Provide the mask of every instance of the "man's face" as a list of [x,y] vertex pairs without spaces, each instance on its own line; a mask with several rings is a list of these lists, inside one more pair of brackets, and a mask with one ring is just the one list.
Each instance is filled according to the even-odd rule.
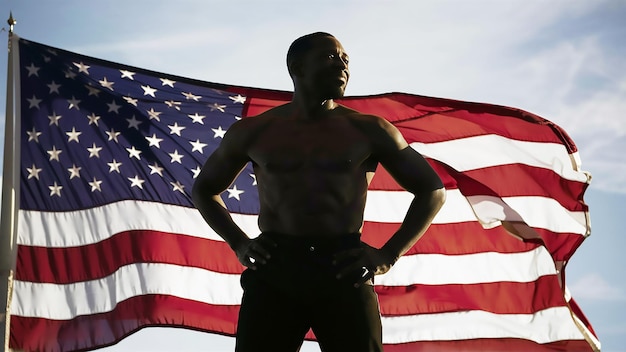
[[303,58],[302,66],[302,75],[301,80],[304,86],[310,94],[318,95],[323,99],[333,99],[343,97],[349,77],[348,61],[348,57],[339,41],[332,37],[320,37],[315,40],[313,46]]

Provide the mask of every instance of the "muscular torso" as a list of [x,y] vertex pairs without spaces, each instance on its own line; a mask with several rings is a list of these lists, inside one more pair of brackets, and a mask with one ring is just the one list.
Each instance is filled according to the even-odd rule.
[[259,224],[261,231],[273,231],[295,235],[315,235],[326,236],[357,232],[361,228],[368,184],[376,166],[369,137],[352,114],[341,113],[310,121],[275,114],[259,117],[259,123],[253,128],[256,132],[247,149],[247,153],[253,164],[257,180],[260,203]]

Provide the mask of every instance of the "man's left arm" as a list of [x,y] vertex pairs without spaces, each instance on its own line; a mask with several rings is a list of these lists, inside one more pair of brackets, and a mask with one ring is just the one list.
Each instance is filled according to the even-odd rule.
[[368,272],[354,285],[358,286],[364,283],[374,276],[386,273],[396,261],[412,247],[425,233],[437,213],[445,202],[446,192],[442,182],[438,175],[422,155],[409,146],[399,131],[390,123],[380,118],[378,122],[379,127],[374,134],[376,146],[375,150],[376,156],[382,165],[400,186],[414,195],[401,226],[379,250],[365,244],[360,250],[342,252],[337,258],[337,262],[343,264],[338,277],[346,276],[356,272],[362,272],[364,267]]

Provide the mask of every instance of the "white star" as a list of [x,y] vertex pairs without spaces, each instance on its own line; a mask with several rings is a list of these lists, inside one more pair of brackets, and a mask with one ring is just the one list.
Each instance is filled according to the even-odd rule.
[[155,93],[157,90],[153,88],[148,85],[144,86],[142,85],[141,87],[144,91],[144,96],[147,95],[151,95],[149,96],[155,97]]
[[117,162],[114,158],[113,161],[109,163],[106,164],[110,167],[109,172],[110,173],[114,171],[115,171],[118,173],[120,173],[119,167],[123,164],[121,162]]
[[117,144],[118,142],[117,138],[121,133],[116,131],[113,129],[109,130],[111,131],[106,131],[106,133],[108,136],[108,141],[114,140]]
[[170,183],[173,187],[173,191],[178,191],[184,194],[184,190],[183,190],[185,186],[179,183],[181,182],[177,181],[175,182],[170,182]]
[[97,126],[98,126],[98,121],[101,117],[92,112],[91,114],[86,117],[89,119],[89,123],[87,124],[91,125],[93,124]]
[[74,163],[72,167],[67,169],[70,173],[70,179],[72,179],[75,177],[81,178],[80,177],[80,169],[81,171],[82,167],[77,167]]
[[53,124],[58,126],[58,122],[61,117],[62,119],[62,116],[60,115],[56,115],[56,114],[53,110],[53,115],[49,115],[48,117],[50,120],[50,121],[49,125],[53,125]]
[[211,110],[212,111],[218,110],[223,113],[224,112],[225,112],[226,105],[221,105],[217,103],[213,103],[215,104],[209,105],[209,107]]
[[201,167],[200,166],[196,166],[196,168],[192,169],[191,170],[193,174],[193,177],[194,179],[197,178],[201,171]]
[[134,78],[133,76],[137,73],[125,70],[120,70],[121,74],[121,78],[127,78],[131,80],[134,80]]
[[136,107],[138,106],[138,99],[137,99],[130,97],[126,97],[126,96],[122,98],[128,103]]
[[161,176],[161,177],[163,176],[162,172],[164,169],[164,168],[159,166],[158,163],[155,162],[154,165],[148,165],[150,169],[151,169],[150,174],[155,174],[155,173]]
[[134,178],[130,178],[130,176],[128,179],[131,183],[131,187],[137,187],[141,189],[143,189],[143,184],[145,181],[139,178],[137,174]]
[[155,133],[152,133],[154,134],[150,137],[146,136],[146,140],[148,140],[149,144],[149,146],[155,146],[158,148],[160,148],[160,142],[161,142],[164,140],[160,138],[157,138]]
[[239,116],[235,116],[237,115],[234,116],[235,120],[241,120],[241,117]]
[[73,140],[79,143],[79,138],[78,138],[82,133],[75,130],[75,127],[73,127],[71,132],[66,132],[66,134],[68,137],[68,143],[72,141]]
[[51,82],[51,83],[47,85],[49,88],[49,94],[55,93],[60,94],[59,89],[61,86],[62,85],[58,84],[54,81]]
[[34,66],[33,62],[32,64],[31,62],[30,66],[28,66],[24,67],[28,70],[28,77],[31,77],[29,76],[34,75],[38,77],[38,72],[40,68],[41,67]]
[[163,78],[160,78],[160,79],[162,82],[162,86],[168,85],[169,86],[173,88],[176,81],[171,80]]
[[115,84],[115,82],[109,82],[105,76],[103,79],[98,81],[101,85],[101,86],[110,89],[112,92],[113,90],[113,84]]
[[28,175],[28,179],[35,178],[38,180],[39,180],[39,172],[43,171],[42,170],[41,168],[37,168],[34,163],[31,168],[26,168],[29,174]]
[[229,96],[230,99],[233,100],[234,103],[239,103],[244,104],[246,100],[246,97],[242,96],[239,94],[236,96]]
[[181,136],[181,131],[187,127],[182,126],[178,126],[177,122],[176,121],[174,125],[168,125],[168,126],[170,129],[170,134],[176,134],[179,136]]
[[173,101],[165,101],[165,103],[168,107],[172,108],[172,107],[179,111],[180,111],[180,108],[181,102]]
[[99,88],[88,85],[85,85],[85,86],[89,91],[88,96],[92,96],[92,95],[97,97],[98,95],[101,91]]
[[66,70],[65,72],[64,70],[65,76],[65,78],[72,79],[74,79],[76,77],[76,73],[72,71],[68,70]]
[[79,103],[82,101],[77,99],[73,96],[72,95],[72,99],[68,100],[68,105],[69,103],[68,109],[71,110],[72,108],[76,108],[76,110],[80,110],[79,105]]
[[192,152],[197,151],[199,151],[202,155],[203,153],[203,148],[207,146],[209,144],[201,143],[198,138],[195,142],[189,141],[192,146]]
[[143,122],[141,121],[136,119],[135,115],[133,115],[132,118],[128,119],[126,119],[129,125],[129,128],[134,128],[138,130],[139,130],[139,125]]
[[37,143],[39,143],[38,137],[43,134],[40,132],[36,131],[35,127],[33,127],[32,131],[26,131],[26,132],[28,135],[29,136],[28,141],[32,141],[33,140]]
[[88,68],[89,70],[90,66],[86,65],[81,62],[79,63],[73,62],[73,63],[78,69],[80,74],[80,72],[82,72],[88,75],[89,75]]
[[171,159],[171,163],[177,162],[181,164],[182,164],[182,157],[185,155],[180,154],[179,155],[177,150],[175,150],[174,153],[167,153],[170,155]]
[[249,174],[249,176],[253,178],[252,186],[253,184],[253,186],[257,185],[257,181],[256,176],[255,174]]
[[121,106],[116,104],[115,100],[114,100],[109,104],[107,104],[108,108],[108,111],[106,112],[113,112],[117,114],[119,113],[118,111],[121,107]]
[[214,138],[223,138],[226,132],[226,130],[223,130],[221,126],[217,126],[219,127],[216,129],[211,128],[214,133]]
[[29,103],[29,108],[34,108],[32,107],[39,109],[39,104],[43,101],[40,99],[38,99],[34,94],[33,97],[27,100]]
[[150,120],[154,119],[160,122],[160,118],[159,116],[162,112],[155,111],[152,107],[150,110],[147,110],[148,115]]
[[130,148],[126,148],[129,154],[129,158],[135,157],[136,158],[139,160],[141,159],[140,156],[140,155],[142,152],[141,150],[137,150],[134,145]]
[[54,195],[61,197],[61,193],[60,192],[63,187],[56,184],[58,183],[55,181],[53,186],[48,186],[50,190],[50,197],[52,197]]
[[101,185],[103,181],[98,180],[94,177],[92,182],[89,182],[90,187],[91,185],[91,190],[92,192],[96,191],[96,190],[101,192],[101,188],[100,185]]
[[199,115],[197,112],[193,115],[188,114],[188,118],[189,117],[192,119],[193,123],[197,123],[204,124],[203,119],[207,117],[203,115]]
[[99,158],[99,152],[104,148],[100,147],[97,147],[94,142],[92,145],[92,147],[86,149],[89,151],[89,158],[95,157]]
[[193,100],[197,102],[197,100],[198,102],[200,98],[201,100],[201,96],[197,96],[192,93],[181,92],[186,98],[188,100]]
[[48,150],[47,152],[50,156],[49,161],[56,160],[56,161],[60,161],[59,158],[59,154],[62,153],[62,150],[56,150],[56,148],[54,145],[52,150]]
[[227,189],[228,194],[228,198],[234,198],[240,201],[240,194],[244,193],[244,191],[242,190],[238,190],[236,186],[237,185],[233,185],[233,188],[229,189]]

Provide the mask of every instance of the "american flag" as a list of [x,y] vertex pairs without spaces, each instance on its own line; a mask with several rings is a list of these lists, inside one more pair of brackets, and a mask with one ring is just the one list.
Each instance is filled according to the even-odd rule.
[[[191,202],[190,189],[205,160],[218,145],[231,124],[290,100],[289,92],[208,83],[114,63],[19,39],[19,89],[17,93],[21,114],[20,192],[17,235],[18,251],[11,306],[10,347],[27,351],[69,351],[110,345],[144,326],[176,326],[233,336],[241,295],[239,276],[243,268],[224,241],[208,227]],[[582,199],[590,176],[581,170],[576,147],[563,130],[542,118],[519,109],[397,93],[345,98],[340,103],[363,112],[381,115],[396,125],[413,148],[424,154],[443,179],[448,193],[447,202],[424,237],[386,274],[377,278],[386,351],[539,350],[593,351],[600,348],[593,329],[566,290],[564,266],[589,233],[588,210]],[[368,192],[363,240],[378,247],[399,227],[411,198],[379,167]],[[257,236],[258,197],[254,172],[249,165],[222,196],[237,223],[251,236]]]

